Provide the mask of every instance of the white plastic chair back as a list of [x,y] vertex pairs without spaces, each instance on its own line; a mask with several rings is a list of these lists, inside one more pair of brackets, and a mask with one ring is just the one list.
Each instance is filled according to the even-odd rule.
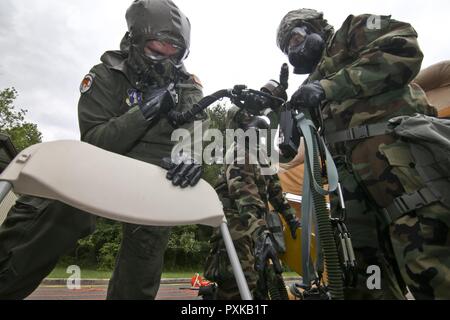
[[194,188],[181,189],[173,186],[165,177],[166,171],[156,166],[103,150],[88,144],[76,141],[58,141],[35,145],[21,152],[1,175],[0,180],[10,182],[16,194],[24,194],[58,200],[72,206],[99,216],[128,223],[157,226],[170,226],[200,224],[218,227],[224,220],[223,207],[214,189],[203,180]]

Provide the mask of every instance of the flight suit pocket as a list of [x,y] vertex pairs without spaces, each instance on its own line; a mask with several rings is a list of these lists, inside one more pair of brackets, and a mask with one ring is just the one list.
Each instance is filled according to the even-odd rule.
[[24,249],[25,244],[24,240],[32,231],[33,226],[38,222],[40,216],[45,210],[51,202],[51,200],[28,196],[21,196],[16,202],[9,212],[7,218],[1,228],[0,241],[0,277],[7,278],[14,277],[21,273],[18,271],[24,269],[21,267],[17,268],[12,261],[13,259],[13,252],[18,248]]
[[122,245],[128,250],[134,252],[134,255],[142,259],[151,259],[163,255],[166,249],[171,228],[169,227],[164,227],[142,226],[130,224],[124,224],[123,233],[123,241]]
[[35,221],[37,221],[38,217],[42,214],[52,201],[52,200],[29,196],[21,196],[16,202],[16,204],[12,207],[4,224],[6,228],[14,226],[16,228],[21,228],[25,231],[31,228]]

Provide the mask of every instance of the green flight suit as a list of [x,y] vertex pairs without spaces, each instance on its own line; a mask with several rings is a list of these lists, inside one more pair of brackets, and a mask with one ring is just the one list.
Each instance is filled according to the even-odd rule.
[[[176,142],[171,141],[171,135],[174,129],[163,116],[158,122],[147,122],[137,105],[137,96],[143,94],[136,88],[137,82],[135,75],[127,66],[127,54],[120,51],[108,51],[102,57],[102,63],[92,68],[88,81],[82,84],[83,92],[79,101],[79,122],[81,134],[81,140],[103,149],[159,166],[163,157],[170,157],[172,149]],[[93,233],[95,226],[95,217],[59,202],[30,197],[21,197],[10,211],[6,220],[0,231],[0,299],[23,299],[35,290],[42,280],[52,271],[59,257],[75,246],[79,239]],[[159,227],[139,226],[123,223],[123,239],[108,291],[108,299],[154,299],[159,288],[165,250],[169,237],[170,227]],[[175,87],[178,97],[177,111],[186,111],[203,97],[201,86],[193,76],[184,72]],[[193,124],[189,124],[184,127],[192,131]],[[200,115],[197,120],[204,120],[204,115]]]

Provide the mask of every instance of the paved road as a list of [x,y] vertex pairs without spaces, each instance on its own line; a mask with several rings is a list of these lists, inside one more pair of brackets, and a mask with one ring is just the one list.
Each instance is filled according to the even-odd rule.
[[[56,280],[44,280],[43,284],[31,295],[26,300],[106,300],[107,285],[108,281],[106,280],[85,280],[82,284],[81,289],[77,290],[69,290],[64,279],[60,279]],[[163,279],[156,300],[199,300],[197,289],[192,290],[189,279]],[[286,279],[286,284],[292,283],[293,279]]]
[[[103,285],[96,285],[84,286],[79,290],[69,290],[66,286],[56,285],[41,285],[27,300],[106,300],[106,294],[107,286]],[[162,284],[157,296],[157,300],[198,300],[198,291],[190,290],[183,290],[179,288],[189,288],[189,284]]]
[[[58,285],[42,285],[26,300],[105,300],[107,287],[106,285],[85,285],[79,290],[69,290],[66,286]],[[186,283],[187,284],[162,284],[159,291],[156,300],[198,300],[198,291],[189,289],[190,284]],[[410,301],[414,299],[409,293],[407,297]]]

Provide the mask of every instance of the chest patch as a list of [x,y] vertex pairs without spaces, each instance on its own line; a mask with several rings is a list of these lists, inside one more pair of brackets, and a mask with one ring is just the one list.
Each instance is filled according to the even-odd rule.
[[127,92],[128,97],[127,95],[126,101],[127,105],[131,107],[137,105],[141,104],[143,100],[142,92],[139,91],[135,89],[129,89]]

